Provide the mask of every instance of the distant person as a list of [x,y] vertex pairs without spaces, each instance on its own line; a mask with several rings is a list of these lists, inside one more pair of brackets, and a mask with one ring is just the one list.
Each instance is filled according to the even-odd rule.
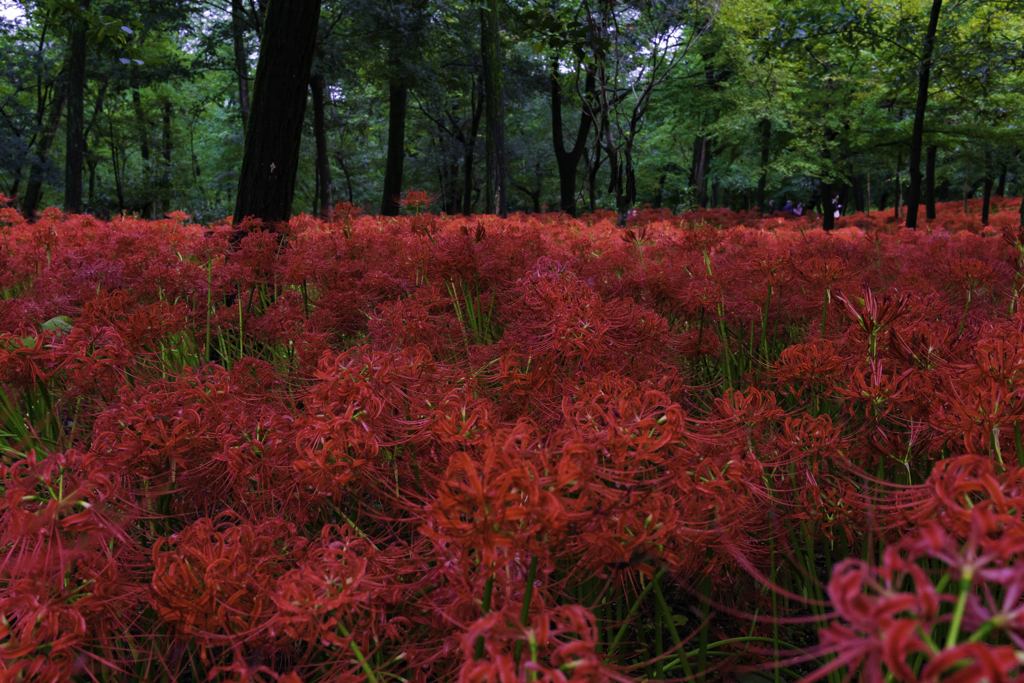
[[834,218],[838,219],[840,217],[842,205],[839,202],[839,195],[837,194],[833,197],[832,204]]
[[786,213],[792,214],[794,211],[794,207],[791,200],[787,200],[782,210],[785,214]]
[[774,213],[775,211],[775,204],[774,199],[770,199],[768,205],[768,211],[769,215]]
[[798,203],[793,209],[792,213],[796,216],[802,216],[804,210],[803,207],[802,203]]

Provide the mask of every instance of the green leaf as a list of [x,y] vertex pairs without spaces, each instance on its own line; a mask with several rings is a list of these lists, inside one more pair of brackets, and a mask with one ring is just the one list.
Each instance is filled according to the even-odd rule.
[[65,334],[70,332],[72,328],[72,320],[67,316],[57,316],[45,322],[41,325],[42,331],[54,332],[62,334]]

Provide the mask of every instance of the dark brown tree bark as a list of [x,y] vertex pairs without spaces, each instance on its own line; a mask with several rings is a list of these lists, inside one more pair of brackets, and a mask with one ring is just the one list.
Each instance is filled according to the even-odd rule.
[[22,214],[29,219],[33,219],[41,201],[44,169],[50,149],[57,133],[63,112],[66,99],[66,91],[64,87],[58,86],[55,93],[55,97],[50,106],[49,118],[45,129],[36,149],[36,157],[31,166],[28,183],[22,205]]
[[982,225],[989,226],[989,220],[992,190],[994,182],[992,171],[992,152],[986,151],[984,156],[985,160],[985,174],[983,184]]
[[707,208],[707,194],[705,190],[706,182],[705,176],[710,154],[709,141],[708,136],[700,136],[695,140],[694,147],[694,152],[691,176],[691,184],[695,189],[695,198],[697,206],[701,208]]
[[916,228],[922,178],[920,169],[926,107],[928,98],[928,91],[934,41],[941,8],[942,0],[933,0],[926,34],[923,45],[916,105],[910,151],[910,185],[908,190],[906,228]]
[[159,210],[166,212],[171,206],[171,201],[173,181],[172,161],[173,141],[172,121],[173,117],[173,106],[170,99],[164,99],[162,106],[162,146],[161,153],[163,162],[159,177],[160,198],[161,208],[158,210],[154,202],[154,220]]
[[1002,163],[996,191],[996,196],[1003,197],[1006,189],[1006,185],[1008,170],[1006,163]]
[[[69,40],[69,75],[67,99],[64,212],[69,213],[80,213],[82,209],[83,195],[84,133],[84,95],[86,78],[85,67],[87,48],[86,26],[83,20],[73,19]],[[89,0],[82,2],[82,10],[88,9]]]
[[[259,218],[270,229],[290,218],[296,178],[310,71],[315,48],[320,8],[320,0],[270,0],[266,15],[259,57],[253,87],[252,100],[233,222],[238,224],[248,217]],[[236,241],[242,237],[242,233],[236,233]]]
[[241,0],[232,0],[231,4],[232,20],[232,34],[234,54],[234,65],[238,82],[240,114],[242,121],[243,135],[247,129],[250,108],[248,66],[245,50],[244,29],[244,11]]
[[485,213],[499,213],[503,218],[508,214],[506,177],[503,71],[499,30],[499,0],[489,0],[480,8],[481,24],[481,48],[485,97],[486,165],[486,182]]
[[[575,217],[577,213],[576,178],[579,161],[585,149],[587,139],[592,123],[592,118],[585,113],[581,114],[580,121],[573,147],[566,151],[563,134],[562,89],[557,77],[558,64],[556,60],[552,65],[552,71],[550,75],[552,126],[555,156],[559,174],[560,198],[560,210]],[[593,93],[595,85],[595,76],[592,70],[588,70],[585,83],[585,94]]]
[[328,155],[325,117],[326,81],[322,73],[313,74],[310,84],[314,109],[314,132],[316,144],[316,164],[319,189],[314,202],[316,213],[323,217],[328,215],[333,205],[330,160]]
[[770,158],[771,120],[766,118],[761,121],[762,132],[761,149],[761,175],[759,179],[757,201],[759,208],[764,212],[766,205],[767,169]]
[[926,219],[936,219],[935,194],[935,171],[937,152],[937,146],[931,145],[927,148],[926,157],[925,196],[926,212]]
[[464,140],[464,162],[463,166],[464,178],[463,201],[462,213],[467,216],[471,215],[473,202],[475,148],[484,105],[483,96],[478,97],[475,82],[471,94],[472,118],[470,134],[468,140]]
[[823,229],[827,232],[833,230],[835,226],[834,210],[832,201],[833,195],[831,182],[827,182],[823,179],[820,183],[822,196],[821,202],[823,223]]
[[408,86],[396,77],[391,80],[389,91],[388,144],[381,209],[381,214],[387,216],[395,216],[399,214],[403,180],[405,149],[405,131],[407,114]]

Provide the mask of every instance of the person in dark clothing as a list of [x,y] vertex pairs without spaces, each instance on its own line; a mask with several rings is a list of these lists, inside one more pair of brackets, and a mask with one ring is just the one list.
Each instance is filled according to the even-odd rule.
[[792,214],[794,209],[793,205],[791,200],[787,200],[782,210],[785,214],[786,213]]

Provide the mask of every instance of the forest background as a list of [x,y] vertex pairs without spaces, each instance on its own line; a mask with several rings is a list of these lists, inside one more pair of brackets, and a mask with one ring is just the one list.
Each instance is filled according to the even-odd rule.
[[[1024,4],[1016,0],[853,0],[723,0],[719,2],[574,0],[523,1],[326,0],[320,4],[312,68],[300,100],[284,103],[303,118],[292,212],[325,212],[342,200],[371,213],[397,214],[410,187],[428,193],[435,213],[618,209],[622,216],[643,204],[680,211],[700,206],[744,209],[791,200],[813,206],[837,192],[845,212],[892,208],[979,196],[1021,194],[1024,189],[1024,69]],[[49,0],[6,4],[0,31],[0,193],[15,197],[27,215],[51,204],[104,217],[125,212],[153,218],[178,209],[208,223],[235,212],[255,71],[267,20],[267,1]]]

